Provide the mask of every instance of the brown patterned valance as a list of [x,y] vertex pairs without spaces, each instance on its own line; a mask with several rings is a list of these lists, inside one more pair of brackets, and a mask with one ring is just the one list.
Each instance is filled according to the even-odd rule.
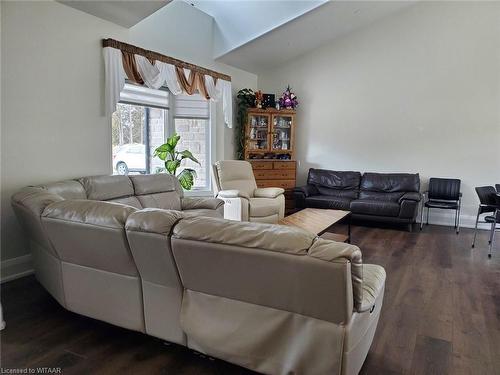
[[120,49],[125,55],[130,54],[134,54],[141,55],[147,58],[151,61],[157,60],[174,65],[178,68],[185,68],[204,75],[209,75],[216,79],[220,79],[228,81],[231,81],[231,77],[227,75],[208,69],[171,57],[152,51],[148,50],[129,44],[109,38],[107,39],[103,39],[102,43],[103,47],[110,47]]

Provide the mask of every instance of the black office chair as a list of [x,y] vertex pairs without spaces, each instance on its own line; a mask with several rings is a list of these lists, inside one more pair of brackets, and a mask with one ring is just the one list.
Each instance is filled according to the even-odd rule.
[[[476,239],[478,223],[479,223],[480,215],[487,213],[495,213],[496,199],[495,200],[496,191],[493,186],[484,186],[482,187],[476,187],[475,189],[478,196],[480,202],[479,205],[476,220],[472,248],[474,248]],[[488,223],[485,217],[483,223]]]
[[495,237],[495,231],[499,229],[496,225],[500,223],[500,193],[496,193],[495,196],[496,201],[496,205],[494,214],[490,216],[486,216],[485,219],[487,222],[491,222],[490,236],[488,257],[491,258],[491,254],[494,243]]
[[500,194],[500,184],[497,184],[496,183],[495,188],[498,194],[499,192]]
[[456,233],[459,234],[460,224],[460,214],[462,193],[460,191],[461,179],[430,178],[429,183],[428,191],[424,193],[424,199],[422,200],[421,221],[420,228],[422,231],[423,224],[424,208],[427,207],[427,219],[426,223],[428,224],[429,220],[429,213],[431,208],[445,209],[450,210],[455,210],[455,225]]

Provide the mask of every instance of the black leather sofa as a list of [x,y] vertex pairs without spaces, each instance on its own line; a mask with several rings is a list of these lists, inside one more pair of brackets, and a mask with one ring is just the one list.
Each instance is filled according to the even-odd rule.
[[421,196],[419,192],[420,186],[419,174],[387,173],[364,173],[349,171],[335,171],[310,168],[308,175],[307,186],[297,187],[293,190],[297,208],[321,208],[347,210],[351,211],[353,219],[399,224],[407,224],[411,231],[411,226],[415,221]]

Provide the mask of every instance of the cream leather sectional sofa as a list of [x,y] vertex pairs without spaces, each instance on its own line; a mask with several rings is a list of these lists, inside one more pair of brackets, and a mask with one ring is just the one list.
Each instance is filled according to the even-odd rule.
[[363,264],[360,250],[356,246],[323,240],[301,229],[268,224],[230,221],[221,218],[221,201],[214,199],[184,198],[177,182],[168,175],[90,177],[39,187],[25,188],[13,196],[12,204],[30,239],[37,278],[62,306],[71,311],[186,346],[215,357],[267,374],[358,374],[369,349],[378,323],[384,293],[385,271],[381,266]]

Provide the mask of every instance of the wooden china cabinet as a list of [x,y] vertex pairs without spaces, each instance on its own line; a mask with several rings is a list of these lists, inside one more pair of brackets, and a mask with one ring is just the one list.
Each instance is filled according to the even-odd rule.
[[260,109],[253,108],[247,110],[248,118],[245,130],[245,159],[251,163],[258,187],[281,187],[285,189],[286,211],[294,209],[294,203],[292,191],[296,184],[295,137],[295,110]]

